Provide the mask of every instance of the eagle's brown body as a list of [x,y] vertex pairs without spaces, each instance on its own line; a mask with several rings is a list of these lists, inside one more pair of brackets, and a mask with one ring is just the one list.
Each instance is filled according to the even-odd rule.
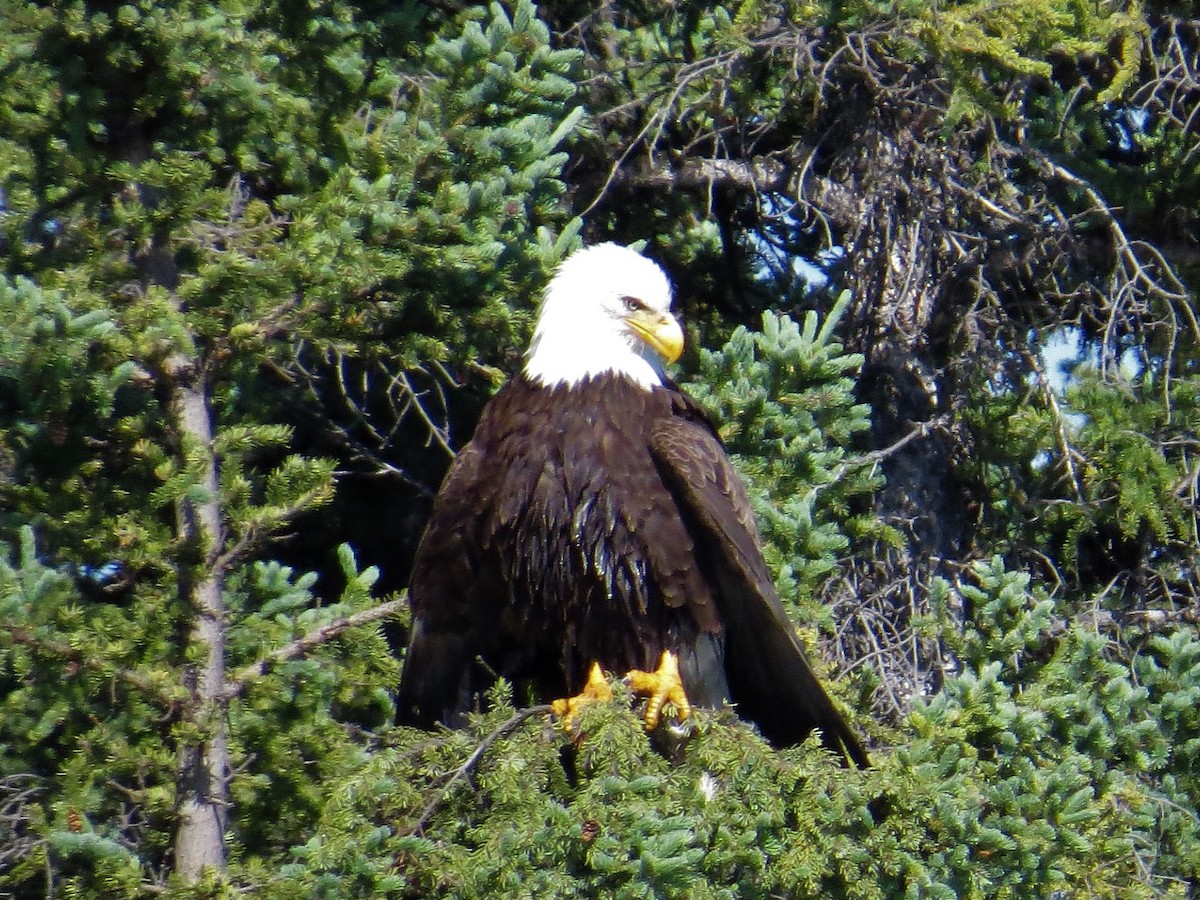
[[496,675],[530,684],[543,699],[579,690],[594,660],[610,672],[653,668],[664,649],[677,653],[684,687],[694,705],[717,706],[729,700],[775,744],[795,744],[819,727],[825,745],[863,766],[867,756],[807,664],[770,579],[745,491],[712,427],[690,399],[668,382],[648,389],[610,372],[569,385],[544,386],[524,375],[514,378],[494,397],[443,483],[415,561],[410,591],[415,625],[400,687],[400,719],[417,725],[452,721]]

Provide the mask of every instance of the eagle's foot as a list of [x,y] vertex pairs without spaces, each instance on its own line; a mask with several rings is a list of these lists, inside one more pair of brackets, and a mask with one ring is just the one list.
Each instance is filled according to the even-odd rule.
[[551,706],[554,714],[560,718],[564,731],[570,732],[574,726],[576,718],[584,707],[597,703],[610,701],[613,696],[612,691],[599,664],[594,662],[590,670],[588,680],[580,693],[574,696],[553,700]]
[[670,702],[677,711],[677,717],[680,722],[688,719],[690,715],[690,704],[686,696],[681,680],[677,658],[671,651],[664,651],[658,669],[653,672],[633,669],[625,676],[625,680],[635,695],[649,697],[644,716],[645,728],[651,732],[658,726],[665,705]]

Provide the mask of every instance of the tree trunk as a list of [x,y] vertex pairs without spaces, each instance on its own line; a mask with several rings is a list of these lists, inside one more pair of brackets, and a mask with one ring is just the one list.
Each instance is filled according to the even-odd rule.
[[192,658],[200,661],[185,668],[184,681],[191,693],[197,722],[206,734],[204,741],[182,747],[178,785],[179,823],[175,846],[176,870],[186,883],[198,881],[207,866],[225,869],[224,834],[227,820],[229,763],[223,694],[225,683],[225,633],[223,583],[215,562],[223,543],[216,459],[212,451],[214,434],[206,381],[193,360],[177,357],[169,366],[172,381],[171,411],[185,445],[202,449],[205,460],[201,484],[206,494],[199,500],[182,500],[178,512],[178,532],[185,545],[203,553],[205,563],[197,579],[186,559],[180,565],[180,593],[193,615],[191,632]]
[[[210,865],[224,871],[226,864],[224,836],[228,815],[228,783],[230,768],[226,726],[225,617],[222,573],[217,563],[224,545],[217,460],[214,451],[214,424],[210,402],[210,377],[201,351],[194,346],[180,349],[165,360],[161,376],[168,393],[169,417],[178,438],[180,462],[198,451],[204,463],[197,483],[203,494],[179,500],[175,533],[180,546],[176,562],[179,600],[191,617],[182,681],[190,694],[189,719],[202,736],[197,742],[181,745],[176,798],[179,820],[175,843],[175,870],[186,883],[196,883]],[[169,291],[176,320],[184,324],[187,314],[178,295],[179,271],[168,232],[155,235],[146,247],[132,256],[144,291],[154,287]],[[141,127],[132,127],[127,134],[126,158],[137,165],[151,158],[151,140]],[[133,188],[148,210],[158,207],[158,191],[143,184],[134,184]]]

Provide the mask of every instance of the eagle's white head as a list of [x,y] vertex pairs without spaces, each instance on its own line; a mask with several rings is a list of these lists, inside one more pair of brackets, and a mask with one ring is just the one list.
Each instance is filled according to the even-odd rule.
[[546,291],[527,356],[524,374],[546,386],[578,384],[585,379],[607,373],[624,375],[645,388],[663,383],[663,366],[676,360],[682,352],[684,339],[680,325],[670,312],[672,296],[670,282],[660,266],[633,250],[610,242],[576,251],[562,263]]

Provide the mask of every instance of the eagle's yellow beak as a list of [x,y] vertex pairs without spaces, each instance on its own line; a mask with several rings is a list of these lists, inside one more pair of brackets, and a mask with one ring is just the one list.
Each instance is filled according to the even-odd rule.
[[668,313],[661,313],[640,309],[631,313],[627,319],[630,326],[639,336],[669,363],[673,363],[681,356],[684,345],[684,333],[678,321]]

